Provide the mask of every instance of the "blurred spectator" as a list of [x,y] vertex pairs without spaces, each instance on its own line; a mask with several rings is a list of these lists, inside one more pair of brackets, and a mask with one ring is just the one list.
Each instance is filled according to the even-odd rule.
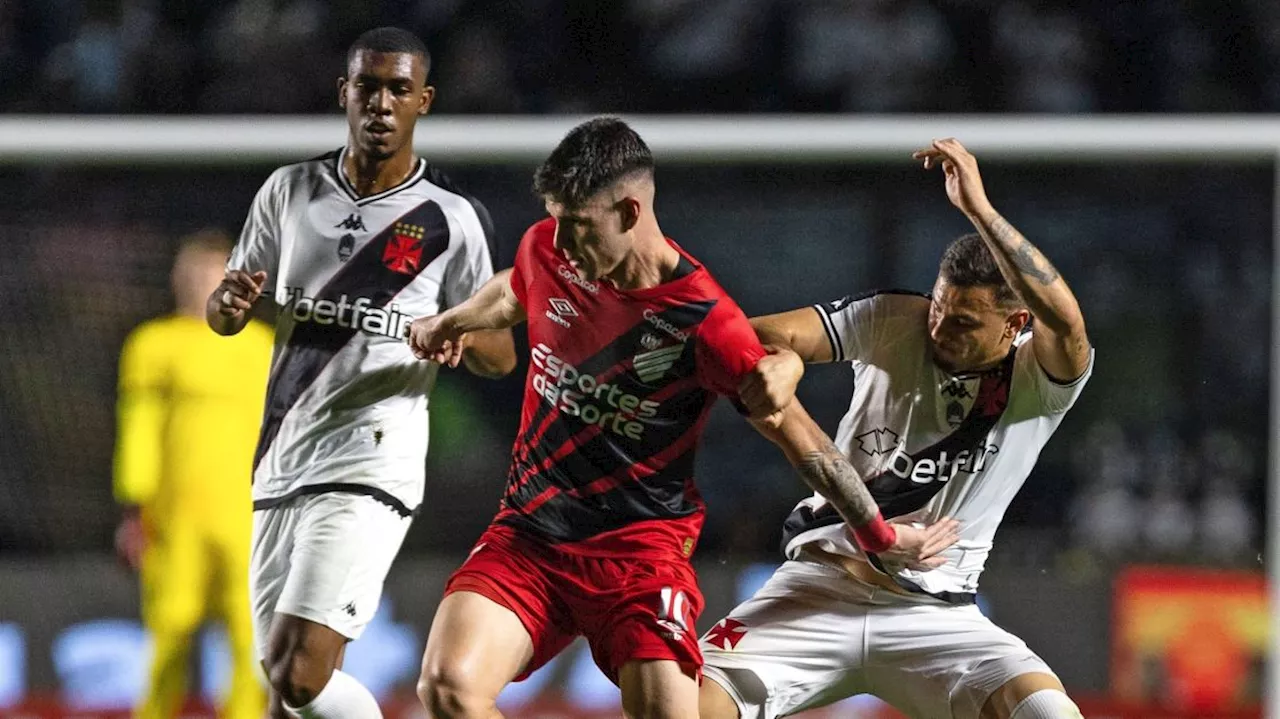
[[1005,109],[1015,112],[1050,113],[1069,113],[1096,110],[1097,102],[1092,83],[1093,60],[1096,56],[1079,18],[1065,8],[1038,7],[1021,0],[1013,0],[1004,4],[995,14],[995,55],[1001,75],[1005,78]]
[[864,0],[852,3],[841,0],[800,0],[795,3],[787,46],[788,62],[786,84],[795,94],[795,109],[825,111],[908,112],[938,110],[938,93],[943,89],[953,44],[941,14],[924,0]]

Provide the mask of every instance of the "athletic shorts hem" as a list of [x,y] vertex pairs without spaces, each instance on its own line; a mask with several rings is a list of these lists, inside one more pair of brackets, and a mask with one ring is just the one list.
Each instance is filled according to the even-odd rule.
[[760,707],[748,704],[728,677],[721,669],[710,664],[705,664],[701,667],[702,681],[712,680],[726,692],[737,707],[740,719],[755,719],[760,716]]
[[[491,579],[478,573],[459,571],[448,580],[443,594],[444,598],[456,592],[470,592],[479,595],[512,612],[520,622],[532,644],[534,636],[540,636],[544,630],[515,599]],[[531,674],[552,658],[538,656],[538,648],[535,644],[533,657],[527,666],[512,680],[518,682],[528,678]]]

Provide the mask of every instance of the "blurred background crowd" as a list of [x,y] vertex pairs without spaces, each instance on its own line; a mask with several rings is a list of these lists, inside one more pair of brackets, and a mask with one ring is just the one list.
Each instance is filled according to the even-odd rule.
[[215,3],[174,0],[3,0],[0,4],[0,112],[297,113],[325,111],[334,105],[334,72],[355,28],[397,23],[425,38],[437,61],[441,111],[470,113],[687,112],[1263,112],[1280,110],[1280,5],[1269,0],[1084,1],[1060,4],[1038,0],[568,0],[232,0]]

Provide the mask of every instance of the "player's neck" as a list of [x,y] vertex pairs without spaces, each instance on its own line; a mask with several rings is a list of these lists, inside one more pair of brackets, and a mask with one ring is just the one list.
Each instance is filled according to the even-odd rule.
[[607,278],[617,289],[628,290],[646,289],[663,284],[671,280],[680,262],[680,254],[666,239],[657,225],[644,231],[637,239],[632,252]]
[[417,167],[418,158],[411,150],[411,145],[407,145],[405,150],[385,159],[374,159],[349,151],[345,155],[342,169],[348,181],[355,190],[358,197],[367,197],[395,187],[405,181]]
[[175,313],[180,316],[201,319],[202,321],[205,317],[205,304],[202,300],[199,304],[193,303],[185,304],[181,304],[176,307]]

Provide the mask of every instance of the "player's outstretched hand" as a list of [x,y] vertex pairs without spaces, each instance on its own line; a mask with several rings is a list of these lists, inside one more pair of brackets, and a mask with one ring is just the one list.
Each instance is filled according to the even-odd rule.
[[454,328],[442,314],[416,319],[406,326],[406,341],[417,359],[432,361],[455,368],[460,364],[465,346],[465,335]]
[[781,422],[783,411],[793,401],[796,388],[804,373],[804,363],[798,354],[788,348],[773,346],[766,346],[767,355],[760,359],[755,368],[745,376],[738,388],[739,399],[752,419],[764,422],[774,428]]
[[880,559],[888,565],[900,566],[921,571],[937,568],[945,563],[945,558],[937,555],[959,541],[959,522],[949,517],[944,517],[938,521],[925,527],[918,527],[906,522],[890,521],[894,528],[897,536],[895,543],[890,549],[879,554]]
[[218,300],[218,311],[224,316],[236,316],[250,309],[261,295],[267,278],[267,273],[262,270],[251,274],[241,270],[227,270],[219,289]]
[[960,143],[953,138],[932,141],[931,146],[913,153],[913,158],[922,161],[925,169],[940,165],[944,173],[946,192],[952,204],[969,216],[978,215],[991,208],[984,189],[976,158]]

